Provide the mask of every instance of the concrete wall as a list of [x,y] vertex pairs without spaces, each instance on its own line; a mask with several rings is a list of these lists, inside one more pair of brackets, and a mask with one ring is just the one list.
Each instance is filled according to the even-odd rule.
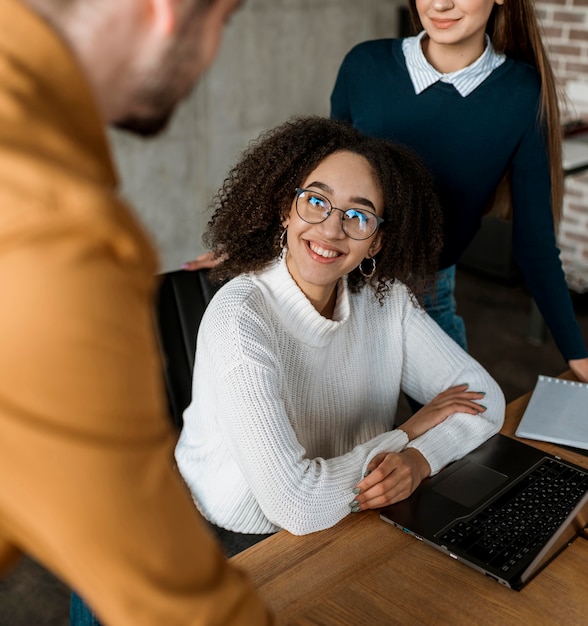
[[403,0],[247,0],[244,7],[232,19],[227,29],[216,63],[186,103],[182,106],[169,130],[156,140],[143,141],[118,133],[112,132],[115,155],[122,177],[124,193],[130,198],[159,247],[163,270],[174,269],[204,250],[201,236],[209,217],[209,201],[241,150],[263,130],[274,126],[296,114],[315,114],[328,115],[330,94],[339,65],[345,53],[356,43],[369,38],[391,36],[397,33],[397,6],[403,5]]

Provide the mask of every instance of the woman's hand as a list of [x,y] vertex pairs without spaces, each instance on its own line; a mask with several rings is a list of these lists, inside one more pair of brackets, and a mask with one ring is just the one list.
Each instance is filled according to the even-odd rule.
[[[352,512],[383,507],[407,498],[431,471],[429,464],[420,452],[413,448],[409,448],[400,453],[381,453],[372,459],[367,468],[367,475],[355,487],[356,496],[350,505]],[[484,398],[485,392],[467,391],[468,384],[452,387],[439,394],[400,427],[411,441],[442,422],[449,416],[458,412],[476,415],[487,409],[475,401]]]
[[486,410],[484,406],[475,401],[484,398],[485,392],[467,391],[468,385],[464,384],[449,388],[439,394],[430,402],[422,408],[398,428],[406,433],[410,441],[421,435],[442,422],[449,416],[458,412],[476,415]]
[[222,257],[218,258],[215,258],[213,252],[207,252],[197,257],[195,260],[187,262],[182,265],[182,269],[190,271],[195,271],[201,269],[209,269],[213,268],[220,263],[223,259]]
[[569,361],[569,365],[571,369],[577,378],[582,382],[588,382],[588,358],[583,358],[581,359],[575,359]]
[[368,467],[369,474],[359,482],[356,488],[359,492],[350,504],[352,512],[357,512],[363,510],[380,508],[407,498],[430,472],[429,464],[419,451],[413,448],[409,448],[399,453],[382,453],[373,458]]

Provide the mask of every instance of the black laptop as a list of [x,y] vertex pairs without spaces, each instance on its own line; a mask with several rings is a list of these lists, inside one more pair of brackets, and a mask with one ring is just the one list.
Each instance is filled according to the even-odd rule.
[[520,441],[498,434],[460,460],[451,464],[435,476],[423,482],[408,499],[381,510],[381,518],[511,589],[519,590],[550,561],[580,534],[588,526],[588,470],[541,451]]

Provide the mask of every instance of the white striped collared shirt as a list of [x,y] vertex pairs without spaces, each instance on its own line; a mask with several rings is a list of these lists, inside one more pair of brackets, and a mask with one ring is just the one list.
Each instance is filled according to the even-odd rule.
[[442,73],[436,70],[427,60],[422,50],[421,41],[426,32],[423,30],[420,34],[414,37],[405,38],[402,43],[402,47],[408,71],[417,95],[438,81],[452,84],[462,97],[468,96],[498,67],[506,60],[506,55],[496,53],[487,34],[485,36],[486,45],[483,54],[471,64],[459,70],[448,73]]

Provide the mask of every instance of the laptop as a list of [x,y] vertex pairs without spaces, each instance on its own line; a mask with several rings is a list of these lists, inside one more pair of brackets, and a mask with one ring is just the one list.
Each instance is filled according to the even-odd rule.
[[408,499],[382,509],[380,515],[382,519],[511,589],[519,590],[580,534],[588,526],[588,470],[509,437],[497,434],[463,458],[449,465],[436,475],[424,481]]

